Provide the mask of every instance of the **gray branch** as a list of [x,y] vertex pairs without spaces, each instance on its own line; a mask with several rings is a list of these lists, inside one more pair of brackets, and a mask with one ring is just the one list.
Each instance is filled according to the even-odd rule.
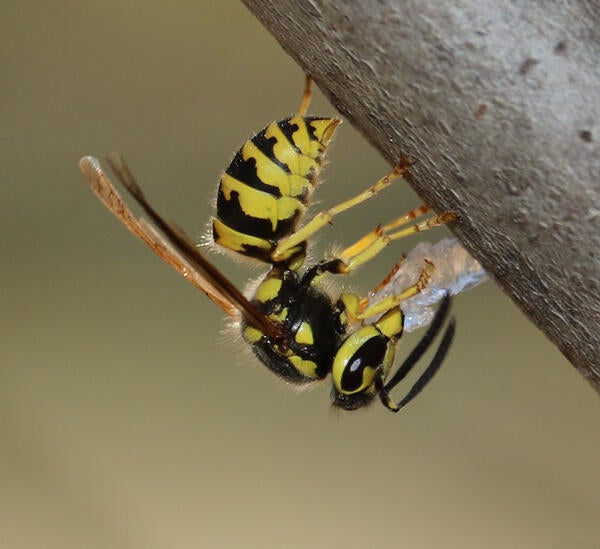
[[461,217],[453,230],[471,252],[534,323],[549,337],[592,385],[600,392],[600,7],[590,0],[458,0],[454,2],[417,0],[364,0],[351,2],[320,0],[243,0],[249,8],[307,73],[311,74],[335,107],[393,164],[405,155],[417,161],[411,169],[411,183],[420,196],[437,211],[453,210]]

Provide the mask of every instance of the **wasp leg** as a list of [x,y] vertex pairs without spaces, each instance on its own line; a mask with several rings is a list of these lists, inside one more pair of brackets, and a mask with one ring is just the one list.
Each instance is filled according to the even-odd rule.
[[305,116],[311,101],[312,95],[312,78],[310,75],[306,75],[305,86],[300,106],[298,112],[298,116]]
[[356,242],[343,250],[341,257],[347,261],[356,256],[360,256],[365,250],[372,246],[385,235],[388,231],[410,223],[412,221],[422,216],[431,210],[428,205],[422,204],[422,205],[404,214],[395,220],[383,226],[379,225],[374,229]]
[[410,215],[411,212],[383,226],[382,229],[391,240],[396,240],[415,233],[456,221],[457,217],[455,213],[449,211],[445,211],[440,214],[431,217],[420,223],[415,224],[398,231],[390,232],[397,228],[404,226],[410,223],[411,219],[405,220],[406,215]]
[[357,195],[327,210],[322,211],[317,214],[305,225],[288,237],[281,240],[271,255],[272,259],[276,261],[285,256],[285,252],[290,249],[305,241],[324,226],[332,222],[333,217],[365,201],[374,196],[390,185],[392,181],[403,177],[408,168],[409,164],[408,159],[403,159],[399,165],[395,167],[393,171],[380,179],[376,183]]
[[399,384],[410,372],[414,366],[428,349],[431,345],[434,339],[441,329],[443,324],[447,317],[450,310],[451,298],[449,294],[446,294],[441,303],[428,329],[419,342],[413,349],[409,355],[391,378],[385,383],[385,391],[389,392]]
[[385,276],[384,279],[373,288],[372,293],[375,294],[382,290],[387,286],[406,261],[407,255],[403,253],[400,260],[393,267]]
[[340,274],[347,274],[374,257],[392,242],[415,233],[424,231],[456,220],[456,215],[451,212],[444,212],[400,230],[393,231],[429,211],[429,206],[424,205],[411,211],[383,226],[379,226],[350,246],[343,250],[336,260],[332,261],[330,271]]
[[374,303],[370,304],[367,297],[360,298],[355,294],[343,294],[340,298],[348,315],[352,318],[358,320],[362,320],[382,314],[398,306],[401,302],[414,296],[424,290],[430,281],[432,273],[435,267],[433,263],[427,261],[425,266],[420,272],[417,282],[407,288],[399,294],[387,296]]

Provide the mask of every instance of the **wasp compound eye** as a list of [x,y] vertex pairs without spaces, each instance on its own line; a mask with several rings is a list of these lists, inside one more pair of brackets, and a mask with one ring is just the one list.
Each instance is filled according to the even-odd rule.
[[349,394],[364,390],[370,387],[372,384],[378,368],[382,365],[387,350],[388,342],[384,336],[376,336],[369,339],[358,348],[349,360],[341,375],[339,386],[341,392]]

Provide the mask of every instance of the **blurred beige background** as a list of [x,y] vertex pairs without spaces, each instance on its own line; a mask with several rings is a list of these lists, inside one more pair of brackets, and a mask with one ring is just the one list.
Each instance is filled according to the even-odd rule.
[[[329,412],[327,384],[297,395],[260,367],[248,367],[238,347],[222,337],[222,313],[129,235],[92,196],[76,167],[79,156],[122,149],[153,202],[198,238],[204,233],[219,174],[244,140],[270,120],[286,116],[298,107],[303,75],[239,2],[226,2],[216,11],[206,3],[116,2],[10,2],[4,2],[0,19],[2,180],[2,293],[0,391],[0,547],[15,548],[378,547],[591,549],[600,547],[600,411],[597,394],[491,282],[455,300],[459,334],[446,364],[427,391],[397,417],[377,405],[364,413],[336,414]],[[347,123],[334,143],[318,200],[327,206],[365,187],[387,170],[385,163]],[[317,254],[334,243],[350,242],[366,230],[417,205],[419,199],[401,183],[382,198],[343,216],[321,234]],[[350,281],[366,292],[416,240],[404,240]],[[216,256],[220,267],[239,284],[261,272]],[[333,109],[317,94],[311,112],[333,115]],[[442,238],[442,229],[426,237]]]

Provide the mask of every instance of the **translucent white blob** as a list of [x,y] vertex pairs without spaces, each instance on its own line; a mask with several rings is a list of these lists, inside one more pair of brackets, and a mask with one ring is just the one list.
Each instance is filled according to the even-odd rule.
[[[456,238],[447,238],[435,244],[428,242],[422,242],[415,247],[388,280],[375,292],[369,292],[368,299],[371,304],[390,295],[397,295],[410,286],[416,283],[422,270],[426,265],[426,260],[434,264],[434,269],[427,287],[417,295],[402,302],[401,307],[405,315],[404,330],[409,332],[426,325],[432,320],[435,310],[435,304],[448,292],[455,295],[469,289],[486,280],[488,276],[481,266],[464,248]],[[373,322],[377,319],[373,317],[369,322]]]

